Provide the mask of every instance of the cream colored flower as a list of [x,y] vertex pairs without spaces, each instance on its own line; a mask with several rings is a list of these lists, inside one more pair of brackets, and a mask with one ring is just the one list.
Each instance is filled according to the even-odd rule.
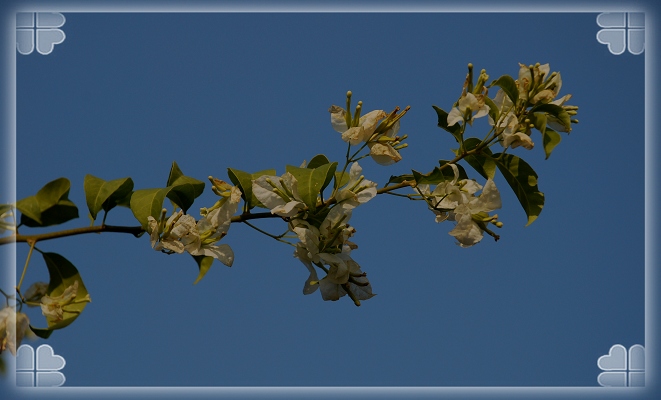
[[483,95],[481,94],[476,95],[470,92],[462,93],[462,95],[456,107],[453,108],[448,115],[447,120],[448,126],[452,126],[457,123],[463,121],[468,116],[467,122],[470,126],[475,118],[479,118],[488,115],[489,110],[489,106],[485,104]]
[[298,192],[298,181],[291,173],[287,172],[281,177],[265,175],[253,180],[252,187],[253,193],[258,200],[274,214],[284,217],[293,217],[306,209],[306,205],[301,198]]
[[336,131],[342,133],[342,141],[349,142],[352,146],[363,142],[367,142],[373,134],[378,125],[380,120],[386,117],[388,115],[382,110],[374,110],[360,117],[357,126],[348,127],[346,120],[346,110],[338,106],[334,105],[328,110],[331,114],[331,124]]
[[377,183],[371,181],[364,178],[362,174],[362,167],[356,162],[354,162],[351,167],[349,174],[349,181],[343,188],[339,190],[335,197],[338,204],[347,209],[351,209],[367,202],[377,195]]
[[91,301],[89,294],[82,298],[76,299],[79,285],[77,279],[74,283],[66,288],[60,296],[52,296],[46,295],[41,298],[41,306],[42,314],[46,317],[49,322],[57,322],[62,320],[65,310],[62,308],[71,304]]
[[483,234],[483,230],[476,220],[477,219],[489,220],[488,212],[501,208],[502,204],[499,192],[492,180],[488,179],[486,183],[482,189],[482,193],[478,196],[474,196],[467,202],[458,205],[450,214],[450,219],[457,221],[457,225],[449,234],[455,237],[461,247],[469,247],[481,241]]
[[185,250],[194,256],[210,256],[217,259],[227,266],[233,265],[234,253],[230,246],[226,244],[217,245],[216,243],[224,237],[227,233],[231,224],[231,218],[237,212],[239,203],[241,199],[241,192],[236,186],[231,187],[231,194],[221,207],[213,210],[199,220],[193,229],[190,229],[188,233],[181,237],[181,241],[184,245]]
[[0,353],[6,349],[7,349],[16,357],[16,351],[20,345],[23,339],[28,332],[29,326],[29,319],[26,314],[19,312],[18,313],[11,307],[6,307],[0,311]]

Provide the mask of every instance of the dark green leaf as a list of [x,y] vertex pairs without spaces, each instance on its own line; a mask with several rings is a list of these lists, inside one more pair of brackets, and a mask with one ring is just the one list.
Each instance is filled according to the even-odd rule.
[[203,191],[205,184],[197,179],[185,176],[181,176],[174,181],[170,191],[168,191],[167,196],[170,200],[185,212],[191,207],[194,201]]
[[555,118],[559,124],[563,126],[565,132],[571,132],[571,117],[563,107],[553,104],[541,104],[534,106],[531,110],[531,112],[540,113],[545,113]]
[[[449,161],[445,160],[439,160],[439,164],[440,166],[443,170],[445,174],[448,174],[447,170],[451,174],[453,178],[451,179],[454,179],[454,173],[451,168],[452,167],[444,167],[444,165],[449,163]],[[467,173],[466,172],[462,165],[458,164],[454,164],[457,166],[459,175],[458,178],[460,180],[464,179],[468,179]]]
[[323,165],[331,163],[330,162],[330,160],[324,155],[323,154],[319,154],[319,155],[314,156],[307,165],[307,168],[312,169],[316,168]]
[[[390,177],[390,178],[386,185],[387,186],[393,183],[400,183],[406,181],[411,181],[414,179],[412,174],[404,174],[402,175],[394,176],[394,175]],[[347,181],[348,183],[348,178]]]
[[34,227],[39,226],[43,227],[48,226],[58,225],[65,222],[79,217],[78,210],[74,203],[67,199],[68,200],[62,200],[57,204],[43,211],[41,215],[41,224],[33,225],[28,221],[22,219],[23,225]]
[[118,199],[116,202],[117,206],[126,207],[126,208],[130,208],[130,200],[132,196],[133,192],[132,190],[131,192],[127,193],[122,199]]
[[18,201],[16,205],[17,209],[21,212],[21,223],[30,227],[42,227],[60,224],[78,217],[78,210],[74,203],[69,200],[68,197],[70,186],[70,181],[65,178],[59,178],[48,183],[38,191],[36,195]]
[[524,161],[519,157],[509,154],[499,154],[493,155],[499,169],[514,192],[523,208],[528,218],[526,226],[531,224],[537,218],[541,212],[544,204],[544,194],[538,190],[537,183],[537,175],[533,169]]
[[518,88],[515,81],[510,75],[504,75],[499,78],[491,83],[488,87],[494,86],[498,86],[502,89],[512,102],[513,104],[517,104],[518,98]]
[[[486,179],[492,178],[495,176],[496,164],[490,156],[492,154],[490,149],[487,147],[483,147],[479,153],[472,154],[465,157],[466,162],[477,172]],[[465,140],[464,145],[466,151],[474,150],[479,145],[483,142],[477,138],[469,138]]]
[[447,124],[448,113],[442,109],[436,106],[432,106],[436,112],[438,116],[438,126],[443,129],[452,134],[455,139],[460,144],[462,139],[461,129],[461,125],[457,123],[451,126]]
[[451,168],[440,169],[439,167],[435,167],[431,172],[424,174],[414,170],[412,170],[412,174],[413,178],[417,184],[437,184],[441,182],[454,179],[454,174]]
[[252,174],[242,171],[230,168],[228,168],[228,176],[231,182],[241,190],[242,196],[249,209],[256,207],[265,208],[254,195],[252,191],[252,181],[264,175],[272,176],[276,176],[276,171],[272,169],[260,171]]
[[95,220],[98,214],[102,209],[107,212],[116,206],[130,194],[133,188],[133,182],[130,177],[118,179],[110,181],[106,181],[102,179],[88,174],[84,180],[84,187],[88,209],[93,220]]
[[250,204],[250,200],[252,196],[252,174],[236,169],[228,168],[228,176],[231,182],[241,190],[243,200],[247,203],[249,209],[255,205]]
[[178,165],[175,161],[173,161],[169,175],[166,185],[167,186],[172,186],[176,180],[185,175],[183,173],[181,170]]
[[205,183],[192,177],[185,176],[175,161],[173,162],[171,168],[168,179],[167,184],[171,189],[167,194],[167,196],[175,206],[180,207],[185,213],[191,207],[195,199],[201,195],[204,191]]

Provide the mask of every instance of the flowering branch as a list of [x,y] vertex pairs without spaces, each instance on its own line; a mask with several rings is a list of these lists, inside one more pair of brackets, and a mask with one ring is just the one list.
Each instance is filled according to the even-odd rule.
[[[0,311],[0,352],[7,348],[13,353],[28,328],[45,339],[54,330],[64,328],[77,319],[90,299],[78,270],[60,254],[42,252],[34,246],[37,242],[81,234],[113,232],[131,234],[138,238],[147,232],[152,249],[169,254],[190,254],[200,270],[195,284],[204,277],[216,259],[228,267],[234,263],[234,252],[228,244],[221,243],[233,223],[244,223],[253,230],[294,247],[294,255],[309,272],[302,291],[307,295],[319,290],[323,300],[335,301],[347,295],[356,306],[375,296],[368,278],[354,258],[356,229],[348,223],[355,211],[378,195],[387,194],[423,201],[438,223],[450,221],[455,223],[449,233],[460,247],[470,247],[480,242],[485,234],[499,240],[492,227],[500,228],[504,225],[493,212],[502,207],[500,193],[494,182],[495,174],[500,173],[513,191],[531,224],[540,214],[546,199],[537,186],[538,177],[532,167],[511,151],[517,148],[533,150],[533,129],[541,134],[543,149],[547,159],[561,140],[559,132],[570,133],[578,107],[565,104],[572,95],[558,96],[562,83],[559,72],[551,72],[548,64],[520,65],[517,79],[505,74],[488,84],[489,76],[482,69],[475,83],[471,63],[459,97],[448,112],[433,105],[438,118],[437,126],[454,137],[458,146],[450,160],[442,160],[428,172],[413,171],[391,177],[383,187],[365,177],[358,162],[370,158],[379,165],[390,166],[401,161],[408,134],[399,135],[402,118],[410,108],[364,112],[362,101],[351,111],[351,91],[346,94],[346,108],[334,105],[329,108],[331,126],[348,145],[343,165],[320,154],[299,166],[288,165],[280,177],[273,168],[253,173],[228,168],[229,183],[210,176],[211,191],[219,197],[211,207],[201,208],[199,219],[188,212],[205,188],[205,183],[183,173],[177,164],[173,162],[165,187],[135,190],[132,178],[106,180],[89,175],[85,176],[84,187],[89,217],[94,221],[104,212],[100,225],[32,235],[18,234],[18,228],[47,227],[61,224],[78,217],[78,207],[68,199],[70,181],[64,177],[48,183],[34,195],[20,200],[14,205],[0,205],[0,232],[9,231],[10,235],[0,238],[0,244],[29,243],[30,250],[16,290],[18,297],[0,291],[9,305]],[[41,254],[48,268],[50,282],[34,282],[24,294],[20,291],[34,249]],[[138,222],[138,226],[114,226],[105,224],[109,212],[117,206],[129,207]],[[20,309],[23,305],[40,306],[48,324],[46,328],[34,328]],[[248,221],[275,218],[287,224],[284,233],[276,236]],[[467,137],[474,121],[486,116],[491,129],[482,137]],[[484,179],[483,184],[470,177],[463,163]],[[164,206],[166,197],[173,204],[171,215]],[[7,334],[9,325],[15,326],[15,335]],[[501,152],[495,153],[496,143],[503,147]],[[406,188],[413,193],[395,193]],[[18,304],[9,307],[10,297]],[[21,213],[17,224],[16,211]],[[497,92],[490,98],[489,90]]]

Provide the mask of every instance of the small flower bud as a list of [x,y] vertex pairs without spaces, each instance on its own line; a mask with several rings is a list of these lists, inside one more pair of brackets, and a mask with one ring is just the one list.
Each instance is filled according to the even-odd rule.
[[473,94],[477,94],[481,93],[484,87],[485,82],[487,81],[489,77],[486,73],[486,69],[482,69],[478,78],[477,84],[475,86],[472,91]]
[[473,64],[469,62],[468,67],[468,73],[466,77],[466,80],[464,84],[464,88],[469,92],[472,92],[473,88]]
[[356,107],[353,120],[352,126],[358,126],[361,124],[359,124],[362,107],[362,101],[359,101],[357,106]]
[[351,100],[352,92],[348,90],[347,94],[346,105],[346,111],[344,116],[347,127],[347,128],[351,128],[352,126],[351,111]]

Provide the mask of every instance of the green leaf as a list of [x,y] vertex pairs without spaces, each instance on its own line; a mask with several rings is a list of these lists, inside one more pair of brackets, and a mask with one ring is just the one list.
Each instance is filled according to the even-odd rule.
[[40,224],[41,224],[41,210],[36,196],[31,196],[17,201],[16,207],[21,213],[21,220],[28,218]]
[[17,210],[21,211],[21,223],[30,227],[42,227],[60,224],[78,217],[78,210],[74,203],[69,200],[68,196],[70,188],[70,181],[66,178],[59,178],[48,183],[38,191],[36,195],[20,200],[16,203]]
[[[483,147],[479,153],[472,154],[465,157],[466,162],[477,172],[486,179],[492,178],[495,176],[496,164],[492,158],[490,157],[492,153],[488,147]],[[477,138],[469,138],[465,140],[464,145],[466,151],[474,150],[479,145],[483,142]]]
[[[408,180],[412,178],[418,184],[437,184],[444,181],[452,181],[455,177],[453,169],[448,167],[442,168],[436,167],[431,171],[424,174],[414,170],[413,169],[409,179],[406,175],[401,176]],[[459,179],[466,179],[467,177],[464,169],[459,164],[454,164],[458,167],[459,175]],[[448,162],[444,160],[440,160],[440,167],[448,163]]]
[[128,193],[122,198],[117,200],[116,202],[117,206],[123,207],[130,208],[130,200],[132,196],[133,192],[134,191],[132,191]]
[[540,113],[545,113],[556,118],[561,125],[565,128],[565,132],[571,132],[571,117],[563,107],[553,104],[541,104],[533,107],[529,112]]
[[[449,161],[445,160],[439,160],[439,166],[444,168],[443,169],[444,173],[448,174],[447,173],[448,170],[450,174],[451,174],[453,178],[451,179],[454,179],[454,173],[450,167],[443,167],[444,166],[444,165],[449,163]],[[466,172],[462,165],[458,164],[454,164],[457,166],[459,175],[458,178],[460,180],[464,179],[468,179],[467,173]]]
[[499,169],[514,192],[525,212],[528,218],[527,226],[531,224],[541,213],[544,203],[544,194],[538,190],[537,183],[538,176],[533,169],[524,161],[519,157],[509,154],[498,153],[493,155]]
[[312,169],[319,167],[323,165],[331,163],[330,162],[330,161],[325,155],[321,154],[314,156],[307,165],[307,168]]
[[[403,182],[407,180],[409,181],[413,180],[413,175],[411,174],[404,174],[400,175],[394,176],[396,175],[391,175],[386,185],[387,186],[393,183],[399,183]],[[348,183],[348,178],[347,181]]]
[[438,126],[443,129],[452,134],[455,139],[458,143],[461,143],[462,137],[461,128],[460,124],[456,123],[449,127],[447,123],[448,113],[442,109],[438,107],[433,105],[433,107],[436,112],[438,116]]
[[507,75],[503,75],[489,85],[489,87],[495,86],[499,86],[505,93],[509,97],[513,104],[517,105],[518,97],[518,88],[515,81],[511,76]]
[[431,172],[424,174],[419,172],[415,170],[412,170],[412,176],[414,181],[418,184],[437,184],[441,182],[454,179],[454,174],[451,168],[440,169],[439,167],[435,167]]
[[185,176],[178,178],[171,187],[166,196],[170,199],[172,203],[179,207],[185,212],[191,207],[195,199],[200,196],[204,189],[205,183],[193,178]]
[[67,288],[71,286],[77,281],[78,285],[76,295],[72,302],[62,306],[63,314],[62,320],[58,321],[47,320],[48,328],[35,328],[30,326],[31,330],[38,336],[44,338],[48,338],[54,329],[61,329],[71,324],[80,314],[90,300],[85,300],[88,296],[88,292],[77,269],[64,257],[56,253],[42,253],[43,257],[48,269],[50,278],[47,295],[51,297],[56,297],[61,295]]
[[252,174],[236,169],[228,168],[228,176],[231,182],[241,190],[243,200],[249,205],[248,208],[251,208],[250,200],[252,196]]
[[265,208],[254,195],[252,192],[252,181],[264,175],[275,176],[276,174],[276,170],[272,169],[260,171],[253,174],[230,168],[228,168],[228,175],[231,182],[241,190],[243,199],[249,209],[256,207]]
[[343,174],[342,171],[340,171],[334,173],[335,177],[335,182],[334,187],[337,188],[341,188],[346,185],[349,181],[350,180],[350,176],[349,172],[346,171],[345,170]]
[[547,127],[546,128],[543,135],[543,142],[544,150],[546,155],[546,159],[550,158],[551,153],[556,146],[560,143],[561,139],[561,135],[552,129]]
[[171,168],[166,185],[167,186],[172,186],[176,180],[185,175],[183,173],[181,170],[178,165],[174,160],[171,167]]
[[181,208],[185,213],[191,207],[195,199],[201,195],[204,191],[205,183],[189,176],[185,176],[175,161],[174,163],[173,161],[168,180],[166,185],[172,189],[166,194],[173,204]]
[[42,211],[47,209],[57,204],[60,200],[67,199],[70,188],[70,181],[66,178],[59,178],[48,183],[37,192],[36,196],[39,202]]
[[307,166],[308,169],[315,169],[324,166],[328,164],[333,164],[328,171],[326,178],[320,190],[321,193],[330,183],[335,175],[335,171],[337,167],[337,162],[331,163],[329,159],[323,154],[319,154],[311,159]]
[[159,220],[161,212],[163,208],[163,202],[171,187],[164,188],[142,189],[133,192],[130,201],[130,207],[135,217],[146,231],[148,224],[148,217],[151,216],[157,220]]
[[325,164],[319,167],[313,169],[296,167],[290,165],[286,166],[286,171],[293,175],[298,182],[298,192],[301,199],[309,208],[311,211],[315,211],[317,202],[318,196],[329,175],[333,175],[337,165],[337,163],[335,162],[330,164]]
[[130,194],[133,188],[133,182],[130,177],[117,179],[110,181],[106,181],[100,178],[87,174],[84,179],[84,187],[88,208],[94,221],[102,208],[106,213],[116,206]]
[[24,220],[22,217],[21,222],[27,226],[34,227],[38,226],[43,227],[57,225],[61,224],[65,222],[79,217],[78,210],[74,203],[67,199],[68,200],[62,200],[55,205],[43,211],[41,215],[41,224],[36,225],[32,225],[30,221]]
[[199,274],[197,278],[193,284],[197,284],[206,274],[210,268],[213,262],[214,258],[210,256],[191,256],[194,258],[198,265],[199,270]]

